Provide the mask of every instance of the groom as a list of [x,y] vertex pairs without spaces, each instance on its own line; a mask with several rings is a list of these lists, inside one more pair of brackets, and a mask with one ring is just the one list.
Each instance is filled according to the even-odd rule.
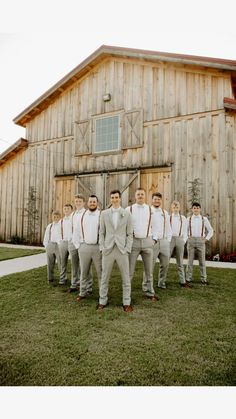
[[130,305],[131,301],[131,284],[129,272],[129,254],[131,251],[133,239],[133,232],[131,214],[121,208],[121,192],[118,190],[112,190],[110,194],[111,207],[101,213],[99,237],[99,245],[102,252],[102,275],[100,288],[98,310],[102,310],[106,307],[108,299],[108,294],[109,282],[114,262],[116,261],[122,276],[123,300],[123,308],[125,312],[132,312],[134,308]]

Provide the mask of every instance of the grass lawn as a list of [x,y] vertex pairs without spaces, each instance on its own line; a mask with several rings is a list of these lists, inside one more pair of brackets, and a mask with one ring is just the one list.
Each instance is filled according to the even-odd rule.
[[160,300],[156,303],[143,299],[141,291],[142,263],[138,262],[135,276],[132,286],[132,301],[136,310],[132,313],[124,313],[121,306],[121,282],[118,270],[114,269],[110,285],[109,305],[102,313],[95,310],[99,292],[95,281],[94,292],[87,300],[77,303],[75,294],[67,293],[68,287],[48,286],[46,279],[46,267],[1,278],[0,282],[1,304],[0,368],[0,381],[2,386],[232,386],[236,384],[235,306],[236,270],[213,268],[208,268],[209,286],[203,287],[198,279],[198,266],[194,267],[195,279],[193,289],[179,289],[175,264],[170,266],[168,277],[168,289],[159,291]]
[[26,249],[16,248],[0,247],[0,261],[17,258],[25,256],[28,256],[44,252],[46,251],[43,249]]

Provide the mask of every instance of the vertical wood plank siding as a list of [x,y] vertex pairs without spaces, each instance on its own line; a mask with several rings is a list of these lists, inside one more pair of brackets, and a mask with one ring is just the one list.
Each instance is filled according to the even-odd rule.
[[[25,211],[30,187],[34,187],[38,195],[37,206],[40,222],[38,240],[41,241],[52,210],[62,206],[65,202],[72,201],[77,185],[74,177],[58,179],[54,176],[125,168],[171,166],[171,176],[165,173],[158,175],[164,192],[166,205],[173,199],[180,200],[184,213],[189,212],[188,191],[189,183],[199,177],[201,184],[201,200],[203,213],[208,214],[216,234],[212,241],[212,252],[225,252],[236,251],[236,193],[235,189],[236,169],[236,121],[235,113],[226,113],[223,104],[223,97],[232,97],[231,77],[228,72],[209,68],[161,62],[155,63],[137,59],[109,58],[104,60],[62,94],[40,114],[28,123],[26,130],[26,137],[30,145],[24,152],[20,152],[0,167],[0,240],[9,240],[12,235],[27,236],[27,224]],[[76,121],[92,120],[95,115],[121,111],[128,112],[136,109],[143,109],[143,147],[123,150],[119,153],[75,156],[74,126]],[[101,177],[95,176],[88,181],[91,188],[101,190]],[[111,100],[105,103],[101,97],[106,93],[111,93]],[[110,186],[115,187],[115,176],[109,179]],[[128,189],[124,195],[126,201],[131,199]],[[127,181],[127,176],[123,175],[123,180]]]

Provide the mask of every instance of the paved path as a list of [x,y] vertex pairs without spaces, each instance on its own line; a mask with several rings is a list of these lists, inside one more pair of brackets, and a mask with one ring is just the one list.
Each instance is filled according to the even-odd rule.
[[[0,262],[0,277],[1,277],[15,273],[29,270],[40,267],[46,265],[46,253],[40,253],[40,254],[22,257],[20,258],[11,259]],[[210,261],[206,261],[206,266],[209,267],[225,268],[232,269],[236,269],[236,263],[218,262]],[[36,247],[19,245],[15,245],[0,243],[0,253],[1,251],[1,247],[7,247],[27,249],[44,249],[41,247]],[[169,263],[175,263],[175,258],[171,258]],[[194,260],[194,265],[198,265],[198,261]],[[185,258],[184,262],[185,266],[187,264],[187,260]]]
[[[46,265],[46,253],[39,253],[39,254],[6,260],[0,262],[0,277],[1,277],[15,273],[29,270],[40,267]],[[0,243],[0,253],[1,251],[1,247],[13,248],[28,249],[44,249],[44,247],[34,246],[17,245],[2,243]]]

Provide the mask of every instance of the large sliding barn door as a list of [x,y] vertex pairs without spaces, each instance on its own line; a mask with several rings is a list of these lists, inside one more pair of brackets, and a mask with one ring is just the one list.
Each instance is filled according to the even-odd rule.
[[147,198],[147,203],[151,204],[151,196],[153,192],[160,192],[163,196],[163,207],[169,211],[171,202],[171,168],[154,168],[152,169],[137,170],[117,171],[112,171],[104,173],[97,173],[55,178],[55,192],[54,209],[62,210],[65,203],[71,203],[74,207],[74,195],[80,193],[85,196],[86,202],[90,194],[98,195],[99,205],[102,210],[110,206],[110,192],[115,189],[119,189],[122,194],[122,206],[125,207],[135,202],[135,192],[136,188],[141,186],[146,190]]

